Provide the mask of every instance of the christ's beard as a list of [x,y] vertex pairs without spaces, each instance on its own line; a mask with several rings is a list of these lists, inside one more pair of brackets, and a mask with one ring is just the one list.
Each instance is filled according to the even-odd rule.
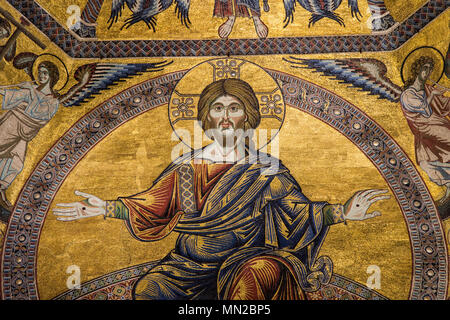
[[234,136],[235,130],[235,123],[231,120],[229,120],[225,123],[229,126],[226,128],[225,128],[221,125],[223,125],[225,121],[221,121],[218,125],[216,129],[219,130],[220,134],[225,137],[228,138]]
[[218,124],[217,128],[213,129],[213,135],[216,141],[224,147],[228,147],[227,148],[235,146],[238,141],[240,141],[240,137],[242,136],[241,130],[235,130],[235,123],[229,119],[228,123],[231,125],[227,128],[223,128],[222,125],[223,121]]

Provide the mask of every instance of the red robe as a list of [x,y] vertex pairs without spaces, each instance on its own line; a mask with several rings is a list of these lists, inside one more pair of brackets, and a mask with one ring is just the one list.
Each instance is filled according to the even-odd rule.
[[[213,15],[215,17],[219,17],[221,18],[233,16],[242,17],[261,16],[259,8],[253,8],[247,5],[242,4],[238,4],[238,0],[215,0]],[[234,12],[234,8],[236,9],[236,13]]]
[[[179,174],[175,169],[159,180],[148,190],[142,192],[132,197],[120,198],[121,201],[127,206],[129,214],[129,224],[127,224],[132,234],[140,240],[147,241],[159,240],[166,236],[171,232],[181,216],[184,212],[182,209],[181,196],[178,191],[178,185],[180,182],[177,175]],[[222,176],[233,164],[203,164],[193,164],[194,170],[194,193],[196,201],[195,207],[201,211],[209,194],[217,182]]]
[[[325,202],[312,202],[303,195],[300,188],[286,168],[280,164],[275,169],[267,164],[222,164],[200,163],[185,156],[185,160],[172,163],[148,190],[130,197],[119,198],[120,201],[107,201],[107,217],[110,205],[116,208],[112,217],[124,219],[132,235],[142,241],[160,240],[174,230],[180,233],[175,248],[135,284],[134,293],[135,299],[204,299],[271,298],[304,299],[303,289],[316,290],[316,286],[328,281],[332,271],[332,264],[328,257],[318,257],[318,251],[331,224],[342,222],[343,205],[330,205]],[[125,208],[126,214],[121,215],[121,208]],[[310,281],[312,276],[319,281]]]

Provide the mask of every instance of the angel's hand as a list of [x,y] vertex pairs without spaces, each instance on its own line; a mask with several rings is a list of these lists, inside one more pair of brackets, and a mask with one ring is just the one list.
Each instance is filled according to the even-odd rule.
[[449,89],[448,88],[437,83],[435,83],[434,86],[436,89],[441,91],[442,92],[449,91]]
[[431,95],[442,95],[445,93],[445,89],[444,91],[441,86],[436,85],[431,92]]
[[53,209],[53,214],[57,216],[57,220],[62,221],[71,221],[80,219],[84,218],[93,217],[100,215],[105,215],[106,211],[106,202],[103,200],[93,195],[75,190],[75,194],[87,198],[84,200],[79,202],[67,203],[61,203],[56,205],[59,207],[64,207],[62,208],[57,208]]

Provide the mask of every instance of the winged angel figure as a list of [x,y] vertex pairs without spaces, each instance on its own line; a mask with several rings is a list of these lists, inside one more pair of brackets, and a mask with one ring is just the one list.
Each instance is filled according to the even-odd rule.
[[429,55],[419,55],[411,59],[405,59],[401,72],[404,83],[403,88],[395,84],[386,76],[387,70],[386,65],[381,61],[369,58],[309,60],[292,57],[284,60],[290,63],[293,68],[308,68],[334,78],[368,93],[393,102],[400,102],[403,114],[415,138],[415,151],[416,161],[434,183],[445,188],[445,195],[436,202],[440,215],[444,219],[450,216],[450,121],[448,117],[450,113],[450,98],[443,94],[450,90],[437,83],[442,75],[441,71],[437,65],[440,60]]
[[164,61],[157,63],[124,64],[106,63],[94,63],[83,65],[76,69],[74,76],[77,83],[64,93],[58,93],[68,84],[68,72],[63,62],[56,56],[49,54],[45,54],[38,56],[32,53],[21,53],[14,59],[13,64],[17,69],[25,71],[32,80],[14,85],[0,86],[0,95],[3,96],[2,109],[7,111],[0,116],[0,206],[11,212],[12,206],[6,197],[6,190],[21,171],[24,165],[27,145],[52,118],[56,113],[60,105],[67,107],[78,106],[103,90],[125,79],[143,72],[154,72],[162,70],[168,63]]
[[[130,17],[126,19],[121,29],[129,27],[139,22],[143,21],[150,28],[156,32],[156,16],[167,9],[175,2],[175,12],[183,25],[189,28],[190,22],[189,16],[190,0],[113,0],[110,15],[108,28],[118,21],[118,18],[122,15],[122,11],[126,5],[133,13]],[[260,0],[215,0],[213,17],[226,18],[228,20],[219,27],[218,33],[221,38],[227,38],[232,30],[236,17],[245,17],[253,19],[256,32],[259,38],[265,38],[268,34],[268,28],[261,19]],[[285,11],[284,27],[293,22],[295,7],[297,3],[312,14],[309,22],[309,26],[313,25],[318,21],[324,18],[329,18],[339,23],[340,25],[345,26],[343,19],[335,11],[341,4],[343,0],[283,0]],[[348,0],[348,6],[350,7],[352,16],[359,20],[360,13],[357,0]],[[268,4],[268,0],[263,0],[263,5],[264,11],[268,12],[270,8]]]

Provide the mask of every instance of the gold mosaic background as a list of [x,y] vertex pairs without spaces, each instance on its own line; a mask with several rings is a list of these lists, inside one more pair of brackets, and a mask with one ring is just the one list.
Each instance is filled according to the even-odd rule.
[[[56,195],[52,207],[57,203],[78,200],[73,191],[78,190],[94,194],[105,199],[114,199],[118,196],[132,194],[147,188],[169,163],[171,148],[178,142],[170,141],[171,129],[167,115],[167,105],[148,112],[124,124],[93,148],[69,175]],[[144,243],[133,239],[121,221],[96,218],[67,223],[58,222],[50,213],[45,220],[38,248],[37,273],[39,295],[41,299],[50,299],[66,290],[66,267],[73,264],[80,265],[83,282],[121,268],[161,258],[173,247],[176,235],[172,235],[160,242]],[[285,122],[280,133],[280,158],[291,171],[310,199],[342,204],[357,190],[372,188],[389,188],[373,164],[351,142],[330,127],[309,115],[288,107]],[[365,222],[353,222],[332,227],[320,252],[332,258],[335,272],[364,284],[368,276],[366,270],[368,265],[380,265],[382,278],[380,293],[391,299],[408,299],[412,275],[411,248],[406,225],[398,204],[390,191],[391,199],[375,205],[370,209],[382,211],[382,216]],[[283,55],[266,56],[245,56],[246,59],[263,67],[292,74],[321,86],[339,95],[366,113],[388,132],[414,162],[414,139],[404,118],[399,104],[381,100],[306,69],[293,69],[282,61]],[[127,88],[153,77],[175,71],[189,69],[208,58],[169,58],[174,61],[161,72],[136,76],[105,91],[80,107],[66,108],[61,107],[56,115],[29,144],[24,168],[7,192],[8,199],[15,202],[24,184],[37,164],[57,140],[81,117],[104,101]],[[190,16],[192,25],[189,30],[173,19],[173,8],[160,15],[156,33],[151,32],[142,23],[119,33],[120,22],[108,30],[105,26],[109,15],[109,2],[104,5],[99,20],[98,39],[128,39],[141,38],[162,39],[217,39],[217,28],[224,19],[204,19],[211,16],[212,6],[203,4],[209,1],[192,1]],[[370,30],[365,23],[369,17],[366,1],[360,1],[360,9],[363,14],[362,23],[352,19],[345,2],[337,11],[345,20],[347,28],[339,28],[335,23],[324,20],[312,28],[307,28],[309,13],[297,8],[294,23],[283,30],[281,22],[285,16],[282,1],[270,3],[271,11],[261,16],[268,26],[270,37],[284,36],[370,34]],[[432,45],[445,54],[448,48],[450,12],[447,10],[396,51],[390,52],[326,55],[306,55],[301,58],[337,58],[352,57],[375,58],[385,63],[388,69],[388,78],[398,85],[402,84],[399,72],[402,61],[409,52],[422,45]],[[45,51],[59,56],[67,66],[72,75],[78,66],[97,61],[88,59],[76,60],[68,57],[32,25],[29,30],[48,46]],[[402,21],[426,2],[422,0],[385,0],[396,21]],[[74,3],[82,8],[87,0],[61,0],[56,4],[51,0],[38,0],[62,24],[67,18],[66,7]],[[0,86],[29,80],[24,72],[18,72],[7,62],[0,71]],[[239,19],[230,38],[254,37],[254,28],[250,19]],[[22,35],[17,41],[17,51],[45,52]],[[426,174],[416,166],[435,200],[442,195],[443,189],[430,182]],[[18,19],[20,15],[4,0],[0,0],[0,5]],[[119,62],[157,62],[159,58],[138,59],[128,58]],[[440,84],[450,87],[450,81],[444,76]],[[121,19],[125,19],[131,12],[125,9]],[[448,220],[444,225],[446,234],[450,227]],[[69,85],[75,84],[72,76]],[[105,63],[114,59],[102,59]]]

